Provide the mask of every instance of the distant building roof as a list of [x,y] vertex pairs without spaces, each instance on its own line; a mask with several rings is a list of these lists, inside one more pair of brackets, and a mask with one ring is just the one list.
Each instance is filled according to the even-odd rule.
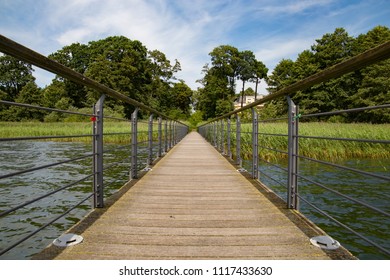
[[[255,100],[255,96],[245,96],[244,94],[243,99],[243,105],[245,106],[250,104],[254,102]],[[235,108],[240,107],[241,107],[241,100],[242,96],[241,95],[235,100],[234,105]],[[260,94],[258,94],[257,97],[257,99],[260,99],[264,97],[264,95]],[[263,107],[264,105],[265,104],[260,104],[259,107]]]

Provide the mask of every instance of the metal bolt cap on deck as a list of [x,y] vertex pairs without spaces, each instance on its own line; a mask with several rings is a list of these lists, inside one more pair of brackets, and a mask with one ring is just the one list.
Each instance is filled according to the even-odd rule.
[[310,241],[313,245],[322,249],[333,250],[337,249],[340,247],[340,243],[329,236],[318,236],[311,238]]
[[64,234],[54,240],[53,243],[55,246],[62,247],[66,247],[75,245],[80,243],[83,241],[83,237],[82,236],[70,233],[66,234]]

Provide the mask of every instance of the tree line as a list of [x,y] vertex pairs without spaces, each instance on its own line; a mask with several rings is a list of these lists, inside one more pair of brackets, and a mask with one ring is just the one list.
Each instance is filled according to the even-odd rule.
[[[241,94],[243,97],[245,90],[245,83],[249,81],[256,83],[255,95],[256,97],[258,85],[262,79],[266,77],[268,70],[264,63],[257,59],[252,51],[248,50],[240,51],[235,47],[228,45],[222,45],[213,49],[209,54],[211,57],[211,66],[208,62],[203,68],[204,77],[197,81],[203,85],[195,94],[195,108],[204,120],[225,114],[233,110],[233,101],[237,99],[236,92],[236,87],[238,79],[242,81],[242,89]],[[240,102],[243,102],[242,97]]]
[[[190,116],[193,91],[182,80],[175,79],[175,74],[181,70],[180,64],[176,59],[173,64],[166,58],[165,54],[157,50],[149,51],[141,42],[121,36],[115,36],[85,44],[75,43],[67,46],[48,56],[52,59],[127,96],[152,107],[174,118],[186,119]],[[36,85],[32,66],[7,55],[0,55],[0,99],[15,102],[74,111],[90,112],[92,106],[100,96],[98,92],[58,76],[53,79],[52,83],[44,88],[40,88]],[[56,112],[49,113],[35,110],[27,110],[18,107],[1,105],[0,120],[5,121],[37,120],[42,121],[59,121],[64,119],[73,120],[78,117],[64,115]],[[134,109],[132,105],[127,104],[108,98],[105,103],[109,116],[129,117]]]
[[[181,80],[177,80],[174,76],[182,69],[177,59],[173,64],[166,58],[165,54],[157,50],[149,51],[141,42],[121,36],[115,36],[85,44],[75,43],[67,46],[48,56],[60,63],[115,90],[177,119],[188,119],[192,124],[231,112],[234,108],[233,103],[239,95],[250,94],[257,95],[259,83],[263,80],[267,81],[269,93],[274,92],[387,41],[390,40],[390,29],[384,26],[378,26],[364,34],[352,38],[344,28],[336,28],[334,32],[325,34],[308,49],[299,53],[296,60],[282,59],[270,74],[265,64],[256,58],[253,52],[249,50],[240,51],[235,46],[221,45],[210,51],[210,62],[205,64],[202,71],[203,76],[198,82],[202,85],[194,92]],[[306,114],[386,104],[390,104],[390,59],[381,62],[292,94],[292,98],[299,106],[301,114]],[[57,76],[53,79],[52,83],[44,88],[40,88],[36,85],[32,66],[6,55],[0,55],[0,99],[22,103],[89,113],[100,94],[90,89]],[[0,104],[0,120],[5,121],[35,120],[44,121],[75,120],[75,116],[67,116],[54,112],[50,113],[16,107],[10,107]],[[364,122],[381,123],[390,122],[390,113],[388,109],[382,109],[315,119],[338,122]],[[265,104],[260,113],[263,118],[283,116],[287,111],[287,105],[284,97]],[[108,115],[120,117],[129,117],[134,108],[130,105],[107,98],[106,105]],[[245,87],[247,82],[255,82],[255,90]],[[196,112],[192,114],[192,105]]]
[[[350,36],[344,28],[336,28],[333,33],[328,33],[316,40],[309,50],[305,50],[298,55],[296,60],[282,59],[276,66],[270,75],[266,75],[268,70],[261,61],[257,61],[251,51],[240,52],[233,46],[223,45],[216,48],[209,54],[211,58],[211,64],[206,64],[203,69],[204,77],[199,81],[202,85],[195,94],[195,107],[201,117],[205,120],[232,111],[233,107],[233,101],[237,99],[236,88],[236,81],[241,79],[242,83],[241,95],[244,93],[244,87],[246,80],[258,83],[262,78],[268,83],[268,92],[273,93],[300,80],[352,57],[378,45],[390,40],[390,29],[384,26],[378,26],[364,34],[354,37]],[[301,114],[308,114],[354,108],[386,104],[390,104],[390,59],[381,62],[314,86],[309,89],[291,94],[292,99],[299,106]],[[364,122],[381,123],[390,122],[390,113],[388,109],[382,109],[350,114],[324,117],[315,119],[338,122]],[[263,118],[277,117],[285,115],[287,111],[287,103],[284,97],[267,103],[260,113]]]

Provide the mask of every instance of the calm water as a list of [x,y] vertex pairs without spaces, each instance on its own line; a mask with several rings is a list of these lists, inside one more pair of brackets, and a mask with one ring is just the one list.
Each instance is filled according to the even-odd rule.
[[[390,250],[390,218],[335,194],[314,184],[299,178],[298,184],[300,195],[314,205],[332,216],[357,232],[389,250]],[[380,209],[390,214],[390,185],[388,181],[365,176],[337,168],[307,161],[301,160],[299,164],[301,175],[332,189]],[[360,259],[390,259],[390,257],[384,254],[374,247],[363,240],[324,216],[302,201],[299,207],[301,212],[349,250]],[[390,177],[390,159],[374,160],[363,159],[357,160],[350,159],[336,162],[338,164]],[[286,201],[286,172],[275,167],[261,163],[260,170],[277,181],[269,179],[264,174],[260,174],[261,180]],[[247,170],[251,170],[251,163],[247,162],[243,164]],[[287,168],[287,162],[278,162],[279,166]]]
[[[0,250],[4,249],[57,217],[86,198],[92,191],[92,177],[85,181],[20,209],[0,219]],[[81,179],[91,174],[92,156],[85,159],[69,163],[0,180],[0,212],[1,212]],[[20,142],[0,143],[0,175],[8,174],[17,171],[75,158],[85,155],[91,154],[91,145],[80,143],[46,142]],[[0,259],[28,259],[33,254],[40,251],[70,227],[92,210],[92,198],[88,200],[67,215],[0,257]],[[105,145],[104,163],[106,167],[116,162],[121,162],[104,171],[105,179],[105,197],[109,196],[118,190],[129,178],[130,160],[130,146]],[[146,166],[146,160],[138,159],[139,170]],[[141,147],[140,151],[146,150]]]
[[[84,182],[18,210],[0,219],[0,250],[5,248],[56,217],[89,195],[92,189],[91,178]],[[91,174],[91,157],[83,160],[24,174],[14,177],[0,180],[0,212],[63,186]],[[389,239],[390,219],[354,204],[314,185],[300,180],[299,185],[301,195],[317,206],[365,236],[390,249]],[[1,175],[77,157],[91,153],[90,145],[79,143],[45,142],[14,142],[12,143],[0,143],[0,175]],[[388,182],[363,176],[329,167],[311,163],[300,162],[300,173],[316,181],[375,206],[390,213],[390,187]],[[89,200],[64,217],[4,255],[0,259],[27,259],[44,248],[91,210],[92,201]],[[302,203],[301,211],[361,259],[390,259],[366,243],[333,223]],[[105,197],[109,196],[127,181],[130,164],[130,146],[106,145],[104,160],[106,165],[120,161],[121,163],[105,171]],[[355,167],[389,176],[390,160],[348,160],[340,163]],[[285,172],[272,167],[263,165],[260,169],[285,184]],[[285,188],[262,175],[262,180],[281,196],[285,198]],[[146,164],[144,160],[139,160],[139,168],[143,168]],[[249,170],[250,166],[244,166]]]

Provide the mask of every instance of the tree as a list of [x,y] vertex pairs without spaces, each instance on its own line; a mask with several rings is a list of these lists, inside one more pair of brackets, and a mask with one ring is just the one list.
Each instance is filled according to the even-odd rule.
[[[275,68],[268,80],[269,88],[271,92],[277,91],[317,72],[340,62],[352,56],[352,50],[353,40],[343,28],[337,28],[334,33],[324,35],[321,39],[317,39],[315,44],[311,47],[311,51],[305,50],[300,54],[295,62],[291,60],[282,60]],[[290,95],[298,105],[299,104],[302,113],[314,113],[330,111],[339,108],[346,108],[348,97],[354,93],[356,81],[353,73],[314,86],[302,92],[298,92]],[[277,108],[279,114],[284,114],[287,109],[287,105],[284,99],[273,101],[274,108]]]
[[157,50],[153,50],[148,52],[148,57],[151,61],[151,69],[153,78],[157,80],[162,80],[167,83],[172,79],[176,79],[173,75],[181,70],[181,66],[178,60],[175,60],[175,64],[171,66],[171,62],[166,58],[165,54]]
[[[235,94],[235,82],[238,75],[239,68],[240,54],[237,48],[229,45],[221,45],[221,46],[214,48],[212,52],[208,53],[211,57],[212,69],[213,74],[223,79],[227,78],[228,82],[230,91],[230,96]],[[223,94],[223,98],[225,97]]]
[[189,117],[191,112],[190,113],[191,108],[190,106],[192,102],[192,98],[193,92],[184,82],[185,81],[181,81],[178,83],[174,84],[174,85],[171,91],[172,101],[172,107],[178,109],[183,116],[183,118],[187,118]]
[[201,111],[197,111],[193,113],[188,120],[191,126],[191,127],[196,128],[196,127],[198,124],[199,123],[203,120],[202,112]]
[[238,77],[242,82],[241,107],[243,107],[243,101],[245,86],[245,82],[254,78],[255,77],[256,65],[256,61],[257,63],[255,56],[252,51],[250,51],[246,50],[239,53],[238,70]]
[[[314,100],[316,110],[311,108],[312,113],[331,111],[335,109],[344,109],[348,106],[347,99],[356,92],[356,83],[354,80],[354,74],[350,73],[324,83],[314,86],[313,89],[312,99]],[[316,63],[321,70],[341,62],[351,57],[354,38],[350,37],[346,31],[342,28],[336,28],[334,32],[330,34],[325,34],[321,39],[316,40],[316,44],[312,46]]]
[[[390,60],[385,60],[326,82],[318,84],[306,90],[297,92],[291,95],[297,105],[298,104],[302,113],[315,113],[336,110],[386,104],[390,103]],[[282,60],[277,66],[269,77],[268,81],[270,91],[274,92],[293,83],[369,49],[390,40],[390,31],[387,27],[379,26],[371,30],[366,34],[360,35],[356,38],[350,37],[344,29],[338,27],[332,34],[326,34],[313,45],[310,50],[306,50],[300,53],[296,61]],[[359,121],[380,123],[390,121],[390,113],[386,110],[370,110],[365,112],[353,113],[338,117],[338,121]],[[276,111],[277,115],[284,114],[288,108],[285,100],[275,100],[270,104],[266,104],[267,112]],[[321,120],[329,119],[323,116]]]
[[148,57],[151,62],[150,66],[152,75],[152,97],[149,103],[150,106],[160,110],[164,112],[168,112],[172,109],[172,105],[173,99],[171,95],[171,87],[172,83],[171,80],[176,80],[175,73],[181,71],[181,67],[180,63],[176,59],[174,65],[166,58],[165,54],[157,50],[148,52]]
[[33,70],[31,64],[20,61],[13,57],[8,55],[4,55],[0,53],[0,90],[4,92],[3,98],[8,101],[14,101],[19,93],[25,85],[35,80],[32,74]]
[[209,54],[211,57],[211,64],[206,64],[203,68],[202,72],[204,76],[199,82],[205,87],[198,90],[195,98],[197,103],[195,107],[197,110],[201,110],[204,120],[225,114],[233,110],[234,108],[233,102],[236,97],[235,88],[237,79],[240,79],[243,83],[241,94],[243,97],[245,90],[245,83],[248,81],[255,81],[257,86],[261,79],[265,77],[268,70],[262,62],[256,60],[254,53],[248,50],[240,51],[235,47],[228,45],[222,45],[215,48]]
[[258,85],[262,79],[267,77],[268,69],[264,64],[263,62],[257,60],[255,61],[254,70],[254,77],[249,81],[255,82],[255,100],[257,100],[258,89]]
[[[360,70],[357,74],[360,78],[360,82],[356,93],[349,98],[349,107],[353,108],[386,104],[390,103],[390,60],[388,59],[372,65],[371,65]],[[358,54],[385,42],[390,40],[390,29],[383,26],[377,26],[365,34],[360,35],[355,39],[353,50],[354,54]],[[390,114],[389,110],[381,109],[383,110],[370,110],[350,115],[350,121],[359,121],[379,123],[390,122]]]
[[[87,45],[77,44],[73,44],[65,47],[61,50],[51,55],[52,58],[77,71],[131,98],[157,109],[162,109],[164,113],[171,110],[170,96],[175,73],[181,70],[180,64],[176,59],[173,66],[163,53],[157,50],[150,51],[140,42],[136,40],[131,40],[123,36],[112,36],[101,40],[89,42]],[[57,77],[57,81],[65,83],[65,91],[67,96],[74,107],[79,108],[93,105],[100,96],[100,93],[63,79]],[[134,111],[134,107],[128,104],[124,104],[111,99],[107,99],[105,103],[109,108],[123,108],[127,117]]]
[[217,99],[215,111],[216,116],[221,116],[232,111],[233,111],[234,107],[232,103],[228,100],[220,99],[218,101]]
[[[278,91],[283,88],[296,82],[297,80],[295,71],[294,66],[295,66],[294,62],[290,59],[282,59],[275,67],[272,73],[266,78],[269,92],[273,93]],[[283,115],[287,112],[287,106],[285,98],[279,98],[269,102],[265,104],[265,109],[270,112],[272,111],[272,117]]]
[[[152,93],[152,80],[151,63],[148,57],[147,48],[140,42],[136,40],[131,40],[123,36],[116,36],[89,43],[92,60],[85,73],[85,75],[131,98],[146,104],[151,103]],[[134,110],[134,106],[128,104],[124,104],[125,114],[128,118]],[[99,94],[89,90],[88,95],[89,99],[97,99]],[[110,107],[115,106],[111,103]]]
[[287,86],[292,84],[297,81],[297,79],[295,75],[294,65],[294,61],[290,59],[282,59],[275,67],[272,73],[267,79],[267,83],[269,86],[268,90],[272,93],[273,93]]
[[352,56],[352,49],[354,38],[350,37],[344,28],[336,28],[334,32],[325,34],[321,39],[317,39],[315,44],[311,47],[314,54],[316,62],[318,63],[320,69],[324,69],[331,66],[336,64]]
[[[77,43],[75,43],[68,46],[66,46],[54,53],[48,56],[52,59],[66,66],[79,73],[84,74],[87,70],[92,60],[93,59],[88,45]],[[87,91],[84,86],[63,78],[59,76],[55,76],[57,81],[63,83],[68,98],[72,106],[79,108],[93,105],[88,103],[87,98]]]
[[[65,83],[62,82],[56,79],[54,79],[51,84],[44,88],[43,91],[43,102],[45,107],[57,108],[56,104],[60,99],[64,98],[68,98],[67,88],[66,87]],[[69,109],[67,108],[60,108],[63,109]]]
[[[222,99],[233,104],[232,100],[233,96],[228,99],[226,97],[226,91],[228,91],[228,80],[218,75],[214,75],[214,71],[209,71],[205,76],[203,80],[204,84],[204,87],[199,89],[198,90],[195,95],[196,104],[195,109],[201,111],[204,119],[207,120],[207,119],[216,117],[216,111],[217,101]],[[228,108],[225,105],[224,108]]]
[[[28,82],[20,92],[15,100],[15,102],[19,103],[28,104],[36,106],[43,106],[43,101],[41,89],[32,81]],[[26,109],[22,107],[18,107],[12,106],[14,107],[10,107],[9,112],[8,121],[16,121],[37,120],[42,121],[46,113],[44,111],[35,109],[30,109],[26,110]]]

